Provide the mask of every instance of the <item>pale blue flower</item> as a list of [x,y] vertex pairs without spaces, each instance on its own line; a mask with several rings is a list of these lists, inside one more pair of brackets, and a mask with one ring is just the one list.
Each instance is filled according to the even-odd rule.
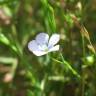
[[60,38],[60,35],[58,34],[53,34],[50,38],[49,40],[49,35],[45,33],[40,33],[36,36],[35,40],[30,41],[28,44],[28,48],[32,53],[33,51],[33,55],[34,54],[37,56],[41,56],[53,51],[58,51],[59,49],[59,45],[55,45],[59,42]]

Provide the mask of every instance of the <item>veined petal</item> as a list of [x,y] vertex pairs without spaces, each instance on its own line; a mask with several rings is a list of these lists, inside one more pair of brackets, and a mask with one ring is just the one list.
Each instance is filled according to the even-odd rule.
[[60,46],[58,45],[54,46],[48,50],[50,51],[48,52],[57,51],[58,51]]
[[36,42],[41,45],[44,44],[48,44],[49,36],[49,35],[45,33],[41,33],[37,35],[36,38]]
[[50,39],[49,42],[48,46],[51,47],[49,46],[53,46],[58,43],[60,39],[60,35],[58,34],[53,34]]
[[34,40],[33,40],[28,43],[28,48],[32,53],[33,51],[33,55],[34,54],[37,56],[41,56],[45,54],[47,54],[47,52],[42,51],[38,48],[40,47],[38,46],[36,41]]

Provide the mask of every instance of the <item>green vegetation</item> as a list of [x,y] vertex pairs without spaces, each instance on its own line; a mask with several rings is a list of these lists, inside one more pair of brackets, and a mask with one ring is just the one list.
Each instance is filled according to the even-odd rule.
[[[95,53],[96,45],[96,33],[95,35],[96,27],[96,0],[0,0],[0,96],[96,96],[96,51]],[[60,42],[59,40],[60,50],[58,51],[49,53],[43,56],[36,56],[28,50],[28,42],[35,39],[36,35],[42,32],[44,32],[50,35],[56,33],[60,34]]]

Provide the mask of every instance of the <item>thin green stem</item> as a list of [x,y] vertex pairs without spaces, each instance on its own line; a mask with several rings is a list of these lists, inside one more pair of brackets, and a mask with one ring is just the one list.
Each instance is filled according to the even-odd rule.
[[[67,65],[67,67],[76,77],[80,78],[80,76],[71,66],[67,61],[65,61],[63,56],[61,52],[60,55],[62,60],[61,64],[62,62],[66,67]],[[60,61],[59,62],[60,64]]]
[[[84,96],[85,86],[84,71],[83,66],[82,64],[81,67],[81,77],[82,75],[81,82],[81,96]],[[82,40],[83,52],[84,64],[85,62],[85,43],[83,34],[81,34],[82,36]]]

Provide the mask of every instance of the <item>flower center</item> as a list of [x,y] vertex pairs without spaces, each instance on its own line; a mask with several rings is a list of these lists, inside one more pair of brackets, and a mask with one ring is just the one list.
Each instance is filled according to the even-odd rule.
[[39,49],[46,52],[48,51],[48,46],[45,44],[41,45],[39,45]]

